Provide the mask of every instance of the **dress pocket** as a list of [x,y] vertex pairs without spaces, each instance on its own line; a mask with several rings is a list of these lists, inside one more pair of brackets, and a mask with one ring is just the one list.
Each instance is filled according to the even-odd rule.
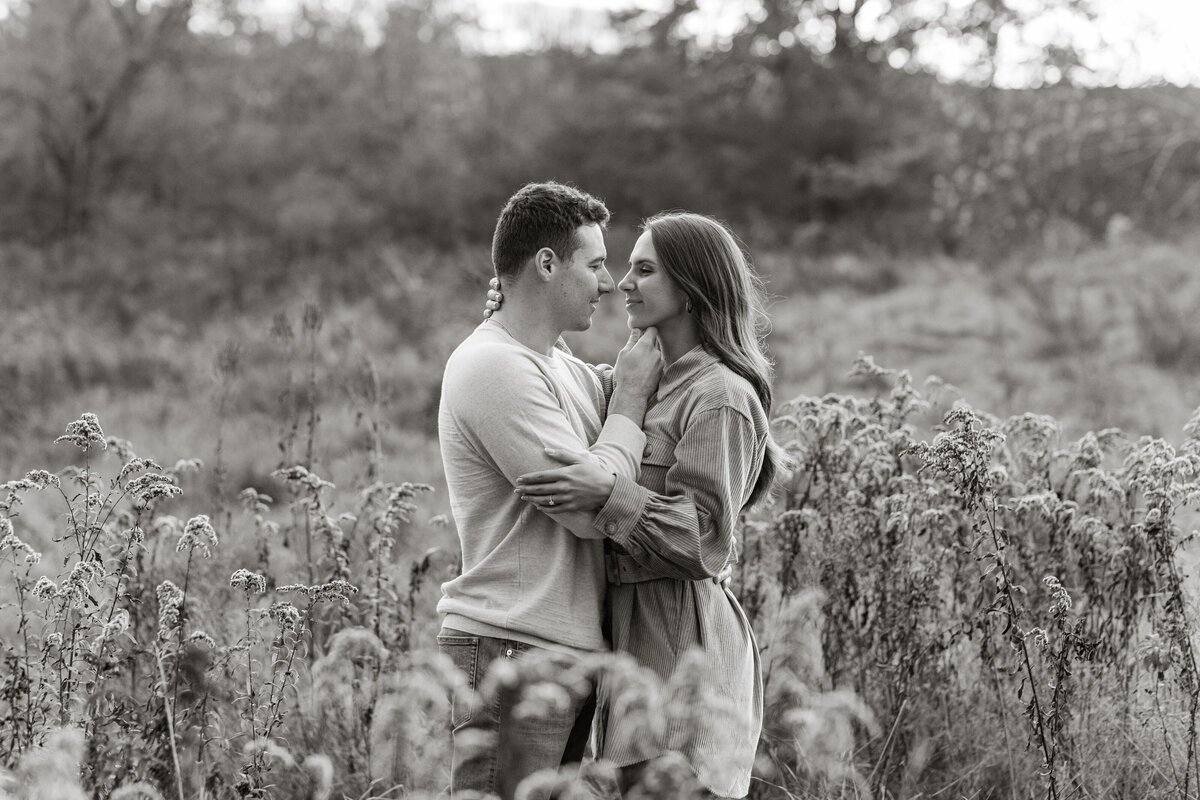
[[639,483],[651,491],[657,493],[665,492],[667,471],[676,463],[675,450],[676,443],[670,439],[656,434],[647,433],[646,438],[646,445],[643,453],[641,475]]

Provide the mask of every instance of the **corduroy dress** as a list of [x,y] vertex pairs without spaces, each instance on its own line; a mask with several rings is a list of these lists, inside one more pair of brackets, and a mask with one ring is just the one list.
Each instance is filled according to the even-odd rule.
[[634,714],[623,712],[615,683],[601,686],[596,730],[598,755],[622,767],[655,757],[668,749],[686,755],[707,790],[722,797],[741,797],[747,793],[762,722],[763,690],[758,650],[745,613],[726,583],[717,581],[723,570],[737,559],[736,525],[761,470],[768,434],[768,417],[749,383],[699,346],[667,367],[643,425],[647,440],[637,483],[621,476],[594,523],[607,538],[608,613],[613,651],[626,652],[666,681],[691,649],[700,655],[688,661],[688,679],[675,685],[691,685],[698,689],[666,710],[667,725],[661,736],[651,737]]

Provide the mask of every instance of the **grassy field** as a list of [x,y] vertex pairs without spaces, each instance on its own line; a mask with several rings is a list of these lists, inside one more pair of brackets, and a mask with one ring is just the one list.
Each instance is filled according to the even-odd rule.
[[[474,251],[440,257],[395,255],[371,298],[348,301],[327,298],[300,284],[245,311],[185,324],[154,308],[144,309],[130,330],[118,325],[105,308],[89,308],[84,301],[40,297],[6,315],[0,326],[6,347],[0,363],[11,391],[0,408],[8,434],[0,445],[0,469],[15,475],[34,463],[54,464],[55,451],[46,444],[61,432],[61,423],[91,409],[111,428],[152,454],[213,460],[218,432],[225,440],[223,459],[239,484],[260,481],[280,462],[280,444],[310,383],[322,416],[322,456],[336,479],[360,468],[349,454],[366,435],[362,416],[381,426],[380,469],[388,476],[438,484],[435,417],[441,365],[479,319],[487,253]],[[770,348],[777,362],[776,399],[855,389],[846,372],[860,351],[884,365],[908,370],[919,383],[934,374],[959,389],[967,402],[1001,416],[1032,411],[1061,419],[1069,435],[1107,427],[1176,438],[1200,394],[1200,336],[1190,317],[1200,297],[1193,256],[1200,244],[1194,237],[1176,242],[1135,241],[1068,254],[1050,253],[989,269],[947,259],[866,260],[856,256],[813,260],[789,253],[760,253],[758,263],[773,297]],[[576,352],[588,360],[609,362],[626,337],[623,310],[615,297],[601,304],[591,332],[567,336]],[[619,280],[628,243],[618,234],[610,244],[612,271]],[[309,303],[322,312],[321,328],[305,341],[302,318]],[[236,351],[235,373],[222,378],[216,363]]]
[[[944,259],[808,259],[782,252],[758,256],[771,291],[781,433],[802,464],[777,505],[747,521],[745,564],[736,578],[774,670],[756,797],[1195,797],[1197,682],[1188,536],[1197,499],[1194,436],[1183,431],[1200,398],[1200,334],[1188,318],[1200,300],[1194,237],[1175,242],[1129,241],[1014,260],[992,268]],[[353,299],[326,296],[309,283],[215,319],[188,320],[151,307],[123,324],[87,302],[35,296],[0,321],[7,392],[1,477],[15,479],[42,467],[72,483],[66,468],[88,458],[79,494],[10,486],[25,502],[5,510],[19,540],[46,557],[30,564],[10,545],[14,582],[0,629],[10,658],[0,694],[12,730],[0,755],[28,783],[39,769],[20,757],[59,721],[84,728],[89,746],[63,733],[43,755],[83,765],[86,786],[101,796],[141,780],[166,797],[285,796],[294,779],[345,797],[424,796],[444,781],[441,724],[455,681],[430,655],[438,583],[454,572],[457,556],[434,435],[441,363],[479,318],[484,254],[391,254],[379,285]],[[609,299],[589,333],[568,338],[583,358],[608,361],[624,339],[624,313]],[[132,444],[85,451],[54,439],[84,412],[94,412],[105,433]],[[151,499],[139,508],[116,498],[137,474],[164,474],[183,496]],[[106,569],[91,582],[92,603],[72,600],[70,574],[91,555]],[[973,451],[982,467],[974,483],[962,483],[951,461]],[[672,708],[685,684],[647,689],[651,708]],[[603,658],[587,668],[624,680],[630,665]],[[266,598],[250,587],[227,577],[240,568],[262,577]],[[131,453],[156,460],[109,484]],[[940,423],[958,397],[981,415]],[[12,666],[55,690],[31,697]],[[58,582],[44,607],[32,602],[41,576]],[[980,588],[981,565],[1000,578],[994,595]],[[1024,686],[1059,686],[1032,706]],[[43,710],[20,725],[19,697]],[[860,351],[904,375],[854,362]],[[627,252],[619,235],[609,247],[617,266]],[[340,604],[341,579],[363,590]],[[191,637],[194,624],[214,643],[207,651]],[[999,450],[982,435],[991,429],[1008,437]],[[119,638],[107,632],[115,614],[126,622]],[[309,588],[277,599],[287,583]],[[125,535],[141,525],[144,545]],[[125,771],[100,766],[125,758]]]

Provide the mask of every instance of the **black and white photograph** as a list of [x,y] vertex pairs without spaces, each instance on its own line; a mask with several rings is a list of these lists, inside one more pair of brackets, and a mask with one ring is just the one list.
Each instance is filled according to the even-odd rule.
[[1200,2],[1196,0],[0,0],[0,800],[1200,800]]

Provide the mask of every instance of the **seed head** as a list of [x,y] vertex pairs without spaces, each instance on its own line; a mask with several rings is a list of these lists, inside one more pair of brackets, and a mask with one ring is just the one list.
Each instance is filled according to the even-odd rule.
[[327,583],[308,586],[301,584],[290,584],[277,587],[276,591],[281,593],[298,592],[308,597],[314,602],[319,602],[339,600],[343,602],[349,602],[349,597],[359,592],[359,588],[345,580],[337,579]]
[[45,576],[40,577],[31,590],[31,595],[37,599],[44,601],[48,601],[58,594],[58,587],[53,580]]
[[172,498],[182,494],[182,489],[177,486],[171,477],[163,473],[151,472],[142,475],[130,481],[125,489],[133,496],[135,507],[143,508],[153,501],[162,498]]
[[41,553],[35,550],[28,544],[15,535],[11,521],[7,518],[0,518],[0,552],[11,549],[15,561],[19,557],[25,564],[38,564],[41,559]]
[[1051,616],[1056,618],[1065,616],[1072,609],[1073,601],[1069,594],[1058,578],[1052,575],[1048,575],[1043,578],[1043,582],[1051,592],[1051,604],[1049,610]]
[[111,638],[129,629],[130,625],[130,619],[127,609],[119,609],[114,612],[112,619],[105,624],[98,639],[103,640]]
[[570,693],[562,686],[552,681],[540,681],[524,687],[520,702],[513,709],[514,719],[540,719],[553,718],[564,713],[570,708],[571,700]]
[[233,588],[241,588],[245,590],[247,594],[254,593],[260,594],[265,592],[267,587],[266,579],[262,574],[255,573],[243,568],[235,571],[230,578],[230,586]]
[[309,587],[309,596],[316,602],[327,602],[340,601],[347,604],[351,596],[358,593],[359,589],[345,580],[337,579],[330,582]]
[[176,476],[189,473],[197,473],[203,468],[203,460],[196,458],[178,459],[170,470]]
[[61,596],[67,597],[72,608],[82,608],[89,600],[94,601],[88,588],[90,584],[102,577],[103,573],[103,567],[99,562],[86,560],[77,561],[67,578],[62,584],[58,593]]
[[264,514],[268,512],[270,503],[273,502],[270,496],[259,492],[253,487],[247,487],[240,492],[238,497],[243,506],[246,511],[257,514]]
[[268,608],[268,616],[283,630],[295,630],[299,627],[302,617],[301,612],[291,603],[284,601],[276,601]]
[[39,469],[31,471],[25,476],[25,480],[39,491],[49,486],[60,487],[61,483],[58,476],[46,470]]
[[182,522],[176,517],[172,515],[160,515],[155,518],[152,527],[152,532],[157,535],[162,536],[172,536],[180,532],[183,526]]
[[64,435],[57,438],[54,443],[67,442],[73,444],[85,451],[89,449],[92,444],[97,444],[103,449],[107,447],[107,441],[95,414],[90,412],[84,412],[79,419],[69,424]]
[[1044,649],[1049,646],[1049,637],[1046,631],[1039,627],[1034,627],[1026,633],[1027,638],[1031,638],[1034,646],[1040,649]]
[[267,738],[259,738],[247,743],[243,748],[243,755],[249,757],[260,755],[274,759],[288,767],[295,767],[295,760],[288,751],[275,741]]
[[218,537],[207,515],[197,515],[189,520],[176,548],[177,552],[181,552],[185,550],[193,551],[198,548],[205,559],[212,556],[211,549],[218,545]]
[[202,645],[211,650],[215,650],[217,647],[215,640],[208,634],[201,630],[195,630],[188,638],[188,643],[195,645]]
[[130,459],[123,467],[118,475],[117,480],[117,484],[124,484],[125,480],[135,473],[150,469],[156,470],[161,472],[164,469],[150,458],[135,458]]
[[302,764],[302,768],[308,775],[312,783],[311,794],[312,800],[328,800],[331,794],[333,775],[334,771],[331,759],[323,754],[314,754],[306,757]]
[[152,784],[143,781],[125,784],[116,790],[110,795],[110,800],[163,800],[162,795]]
[[169,639],[179,624],[179,611],[184,599],[183,593],[171,580],[164,580],[156,589],[156,594],[159,606],[158,625],[158,638],[163,641]]
[[304,487],[313,492],[318,492],[322,490],[335,488],[333,483],[324,480],[301,465],[279,469],[273,472],[272,476],[286,482]]

